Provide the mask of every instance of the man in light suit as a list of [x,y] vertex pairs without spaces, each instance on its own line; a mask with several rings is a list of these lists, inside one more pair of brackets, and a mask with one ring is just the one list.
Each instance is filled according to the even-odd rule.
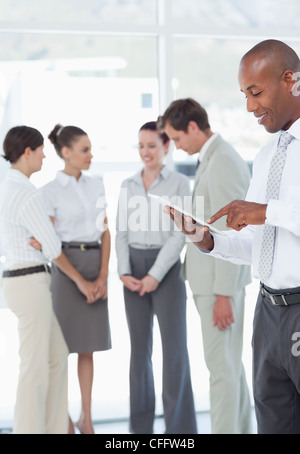
[[[184,278],[188,280],[201,321],[205,361],[210,374],[210,405],[212,429],[212,434],[240,434],[251,433],[250,398],[242,360],[245,286],[251,282],[250,266],[237,265],[201,254],[193,243],[188,243],[183,270]],[[159,119],[159,126],[174,142],[176,147],[181,149],[190,155],[199,153],[199,164],[196,172],[192,200],[192,212],[200,218],[207,219],[214,213],[234,199],[244,199],[250,180],[250,173],[247,165],[230,144],[225,141],[220,135],[212,132],[205,109],[193,99],[175,100]],[[226,229],[225,221],[222,219],[214,225],[219,229]]]

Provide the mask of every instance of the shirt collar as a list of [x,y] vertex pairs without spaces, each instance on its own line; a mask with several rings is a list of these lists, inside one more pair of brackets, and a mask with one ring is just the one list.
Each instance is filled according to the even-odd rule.
[[[299,140],[300,140],[300,118],[294,122],[288,130],[289,133],[294,137]],[[281,130],[280,133],[285,131]]]
[[201,162],[202,162],[205,155],[209,147],[212,143],[218,136],[220,134],[216,133],[213,133],[209,138],[204,144],[201,149],[198,156],[198,160]]
[[165,165],[162,169],[160,173],[160,174],[165,180],[169,177],[170,173],[170,169]]
[[32,184],[27,176],[20,171],[16,169],[12,168],[9,168],[7,171],[7,175],[9,179],[20,182],[26,183],[32,185]]
[[[56,177],[56,179],[61,185],[65,187],[70,183],[73,181],[77,182],[76,178],[73,176],[68,175],[62,171],[58,171]],[[78,181],[79,182],[80,180],[80,182],[85,180],[85,177],[83,173],[81,173],[81,175]]]
[[[170,175],[170,171],[166,165],[164,165],[162,169],[158,175],[158,177],[160,177],[166,180],[169,176]],[[133,176],[133,180],[136,182],[140,184],[143,184],[142,179],[142,175],[143,169],[141,169]]]

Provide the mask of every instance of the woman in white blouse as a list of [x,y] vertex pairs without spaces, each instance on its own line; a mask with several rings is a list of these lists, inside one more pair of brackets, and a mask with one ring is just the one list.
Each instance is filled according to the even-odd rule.
[[[78,353],[78,375],[81,394],[81,414],[76,425],[82,434],[94,434],[91,415],[91,404],[93,373],[93,352],[111,349],[111,342],[107,295],[107,285],[110,250],[110,234],[107,223],[104,186],[101,177],[88,175],[82,172],[89,169],[92,160],[91,143],[87,134],[82,129],[75,126],[62,126],[58,123],[48,136],[59,157],[64,160],[64,170],[58,172],[55,179],[41,188],[41,193],[46,203],[48,214],[54,225],[56,232],[62,243],[63,251],[74,266],[86,279],[94,283],[96,287],[96,301],[91,304],[87,304],[82,295],[69,279],[54,264],[52,272],[51,287],[54,309],[68,346],[70,353]],[[70,418],[69,433],[74,433],[73,423]]]
[[[68,349],[53,310],[50,289],[50,269],[47,263],[52,260],[85,295],[87,301],[93,302],[94,285],[84,279],[70,263],[61,251],[61,244],[47,215],[40,195],[29,179],[32,174],[40,170],[45,156],[43,152],[44,140],[39,131],[27,126],[17,126],[7,132],[3,146],[5,159],[12,164],[0,186],[0,231],[1,251],[5,259],[2,283],[4,299],[7,305],[15,314],[18,320],[20,368],[14,418],[14,434],[67,434],[68,424],[67,397],[67,365]],[[30,243],[33,236],[41,245],[42,251],[35,249]]]
[[139,151],[143,166],[140,171],[122,183],[119,202],[116,231],[116,251],[118,262],[118,271],[124,286],[124,299],[131,344],[130,373],[130,432],[144,434],[153,432],[155,409],[155,395],[152,358],[153,317],[157,317],[161,336],[163,359],[163,402],[166,433],[179,434],[196,434],[197,430],[186,337],[186,288],[180,274],[181,269],[180,254],[186,240],[181,232],[175,230],[168,216],[162,214],[162,208],[148,196],[148,192],[167,197],[180,204],[184,203],[184,198],[190,195],[189,182],[184,175],[169,170],[163,163],[169,147],[169,140],[167,136],[158,132],[156,122],[148,122],[141,127],[139,133]]

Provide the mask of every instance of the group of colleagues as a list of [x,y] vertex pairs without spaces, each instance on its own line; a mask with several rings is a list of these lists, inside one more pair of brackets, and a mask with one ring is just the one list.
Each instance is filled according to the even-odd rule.
[[[268,169],[277,146],[278,136],[255,159],[251,183],[248,166],[230,144],[211,130],[206,110],[192,98],[174,100],[162,116],[141,126],[138,136],[142,169],[122,183],[117,215],[115,247],[120,278],[123,284],[126,315],[130,338],[130,432],[137,434],[153,433],[155,410],[155,391],[152,366],[153,318],[157,317],[161,338],[163,357],[163,405],[166,434],[197,434],[197,428],[187,342],[185,279],[189,283],[200,319],[205,361],[210,375],[210,407],[212,434],[252,434],[250,398],[242,359],[245,288],[251,281],[250,265],[261,284],[254,321],[253,344],[254,399],[259,433],[300,433],[300,390],[298,358],[291,353],[291,335],[298,331],[299,273],[299,171],[298,126],[300,115],[300,102],[295,89],[295,73],[300,70],[299,58],[291,48],[281,41],[266,40],[253,47],[241,60],[239,71],[240,88],[247,98],[247,109],[255,114],[267,131],[274,133],[288,128],[293,137],[287,141],[288,154],[281,179],[281,187],[277,196],[266,196]],[[14,418],[14,433],[75,433],[74,425],[68,414],[67,379],[68,353],[78,353],[78,370],[82,407],[77,426],[81,433],[93,433],[91,406],[93,378],[93,352],[111,349],[107,286],[111,240],[106,213],[105,190],[101,178],[85,174],[92,161],[91,143],[87,133],[78,127],[57,124],[48,136],[57,153],[65,162],[55,179],[38,190],[29,181],[30,176],[42,167],[44,139],[37,129],[26,126],[13,127],[4,139],[4,156],[11,164],[0,190],[1,252],[5,259],[2,283],[4,299],[17,317],[20,343],[20,368]],[[160,228],[154,228],[149,193],[182,199],[191,196],[193,213],[225,231],[225,235],[215,234],[170,209],[156,218]],[[192,195],[188,179],[183,175],[168,169],[164,162],[171,140],[188,155],[199,154]],[[268,225],[275,230],[275,258],[269,274],[263,274],[258,265],[264,230]],[[131,228],[137,206],[128,202],[136,197],[147,201],[148,229]],[[180,254],[187,243],[185,258],[181,265]],[[127,204],[121,197],[126,192]]]

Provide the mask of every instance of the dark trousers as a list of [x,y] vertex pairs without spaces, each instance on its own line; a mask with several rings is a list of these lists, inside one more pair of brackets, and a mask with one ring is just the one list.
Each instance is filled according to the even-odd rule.
[[252,343],[253,347],[253,388],[258,429],[259,434],[300,434],[300,347],[300,307],[300,297],[299,304],[284,306],[274,306],[269,299],[259,294],[255,311],[253,337]]
[[[140,297],[137,292],[132,292],[124,288],[125,306],[131,344],[130,373],[130,430],[134,433],[153,433],[153,426],[155,411],[155,394],[152,361],[153,327],[153,317],[157,316],[161,336],[163,359],[163,403],[166,433],[181,434],[196,434],[197,430],[186,337],[186,294],[185,285],[180,276],[181,263],[178,261],[167,274],[155,291]],[[132,274],[139,279],[145,276],[153,264],[159,250],[140,250],[131,248],[131,258]]]

